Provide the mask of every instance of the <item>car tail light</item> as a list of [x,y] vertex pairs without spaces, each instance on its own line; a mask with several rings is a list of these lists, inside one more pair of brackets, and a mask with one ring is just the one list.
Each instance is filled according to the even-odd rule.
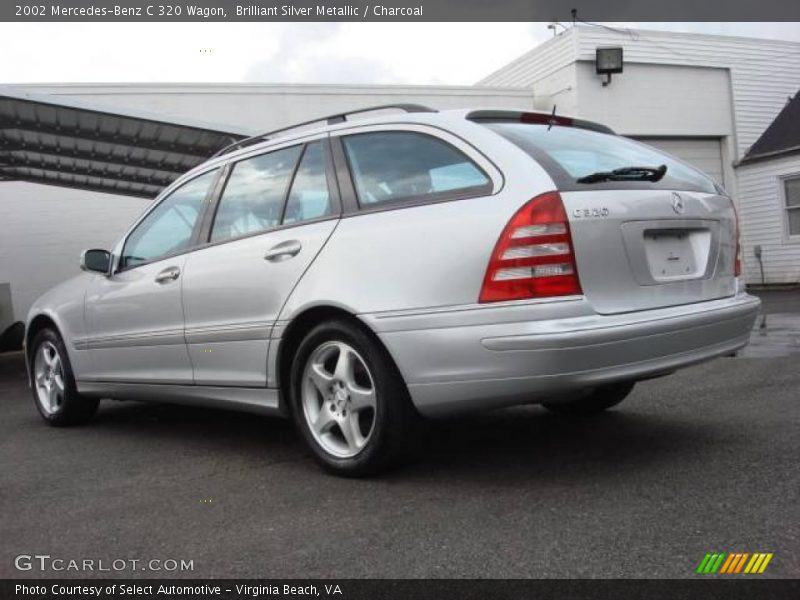
[[504,229],[493,251],[485,276],[479,299],[480,303],[580,294],[581,290],[576,264],[569,223],[559,192],[548,192],[532,199],[516,212]]

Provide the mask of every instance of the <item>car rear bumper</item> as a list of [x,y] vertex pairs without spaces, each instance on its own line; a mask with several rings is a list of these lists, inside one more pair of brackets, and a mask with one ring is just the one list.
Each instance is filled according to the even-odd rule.
[[731,353],[746,345],[760,305],[758,298],[741,293],[725,299],[618,315],[597,315],[582,297],[520,305],[462,307],[456,310],[425,311],[361,316],[376,330],[395,360],[404,377],[416,407],[424,414],[431,416],[531,402],[577,389],[627,380],[645,379],[669,373],[677,369]]

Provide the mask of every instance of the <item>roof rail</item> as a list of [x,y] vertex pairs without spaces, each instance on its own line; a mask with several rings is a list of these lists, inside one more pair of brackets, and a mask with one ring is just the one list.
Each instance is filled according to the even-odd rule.
[[395,109],[402,110],[408,113],[425,113],[438,112],[434,109],[423,105],[407,103],[398,103],[372,106],[345,112],[325,116],[274,130],[238,141],[224,147],[211,156],[211,159],[260,142],[266,141],[276,134],[318,123],[325,122],[329,125],[346,122],[349,116],[386,109]]

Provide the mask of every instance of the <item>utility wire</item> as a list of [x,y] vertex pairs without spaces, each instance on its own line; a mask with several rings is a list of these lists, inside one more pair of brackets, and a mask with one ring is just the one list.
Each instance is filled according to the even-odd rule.
[[[572,9],[573,27],[578,23],[607,30],[616,33],[626,35],[634,42],[645,42],[671,53],[693,64],[701,66],[707,66],[706,62],[699,62],[696,58],[683,53],[669,46],[660,43],[644,35],[640,32],[629,28],[618,28],[609,26],[604,24],[585,21],[577,17],[577,9]],[[768,57],[758,58],[745,58],[736,60],[736,64],[768,62],[778,58],[782,58],[800,55],[800,47],[799,49],[774,53]]]

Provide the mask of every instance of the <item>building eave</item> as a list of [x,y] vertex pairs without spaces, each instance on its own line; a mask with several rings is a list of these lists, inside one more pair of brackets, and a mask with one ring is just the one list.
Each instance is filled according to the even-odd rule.
[[770,152],[746,156],[735,164],[734,167],[745,166],[751,164],[762,162],[785,157],[791,155],[800,154],[800,145],[783,149],[772,152]]

